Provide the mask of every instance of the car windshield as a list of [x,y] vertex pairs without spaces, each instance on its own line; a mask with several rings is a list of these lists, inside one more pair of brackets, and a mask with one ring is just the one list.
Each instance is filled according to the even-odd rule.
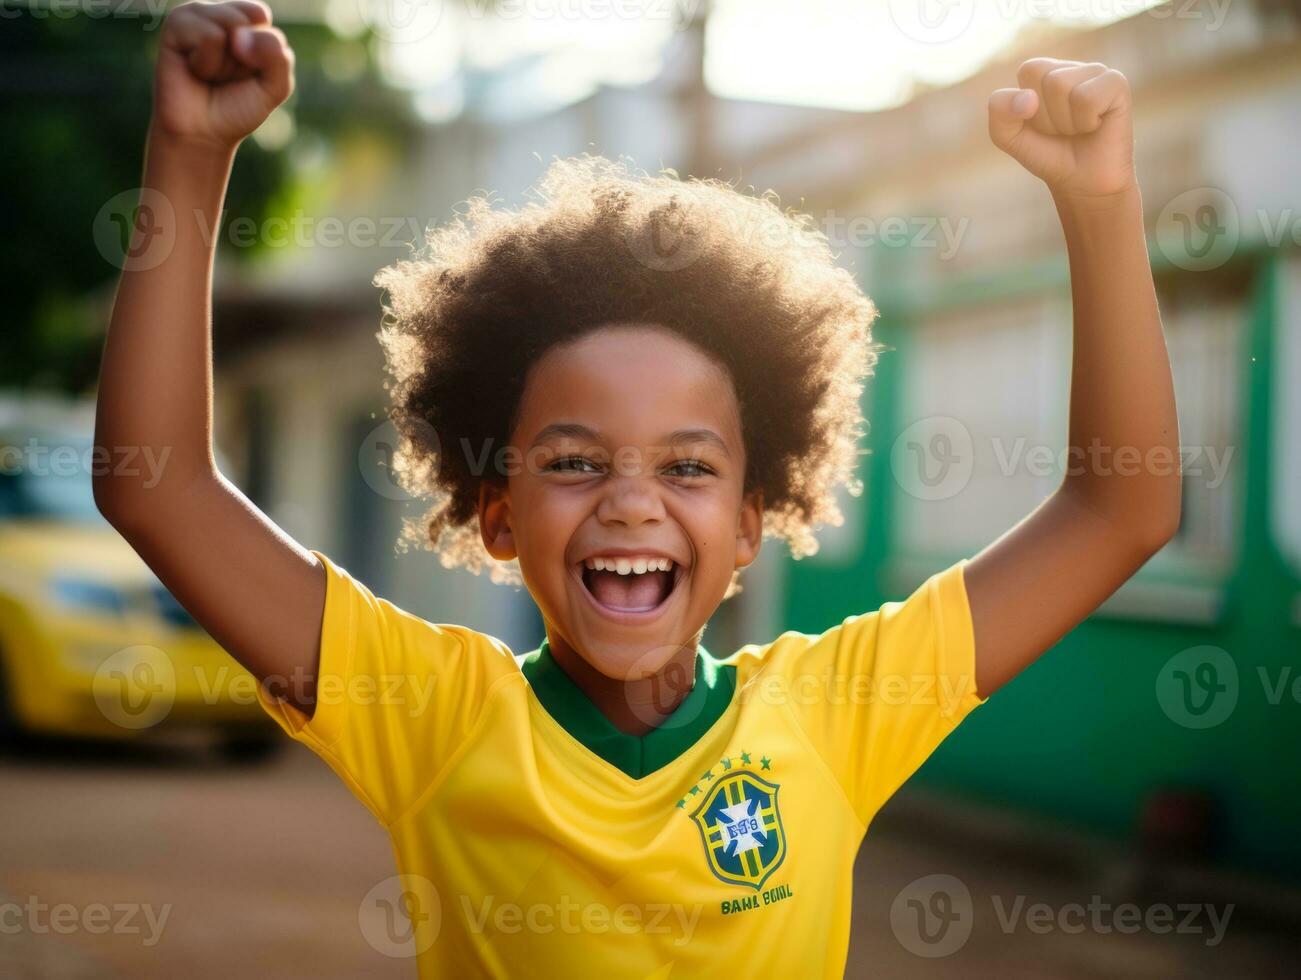
[[47,434],[31,434],[19,437],[0,433],[0,519],[27,518],[46,518],[81,523],[104,523],[94,501],[91,478],[92,442],[89,438],[72,438]]

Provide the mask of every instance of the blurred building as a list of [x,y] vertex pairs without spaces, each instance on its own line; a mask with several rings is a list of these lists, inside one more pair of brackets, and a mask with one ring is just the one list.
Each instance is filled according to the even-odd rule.
[[[1136,103],[1137,163],[1179,399],[1185,471],[1184,522],[1178,537],[1093,617],[967,722],[918,778],[948,791],[1041,813],[1122,839],[1141,825],[1156,842],[1183,819],[1193,851],[1257,869],[1301,877],[1301,790],[1286,753],[1301,735],[1301,710],[1289,678],[1301,633],[1301,493],[1301,396],[1292,380],[1301,375],[1301,179],[1294,164],[1301,126],[1301,34],[1287,3],[1233,3],[1221,25],[1171,5],[1099,29],[1034,36],[971,79],[885,112],[861,114],[715,99],[702,86],[700,28],[676,34],[659,79],[638,88],[603,88],[581,101],[524,117],[503,116],[488,95],[517,69],[467,81],[467,108],[455,121],[423,130],[410,157],[384,160],[359,149],[344,161],[330,213],[351,228],[368,218],[400,227],[391,240],[299,249],[261,280],[221,276],[216,306],[219,438],[246,490],[300,541],[329,552],[381,593],[433,621],[454,620],[501,636],[521,651],[538,643],[541,626],[525,595],[443,568],[426,552],[389,560],[402,516],[422,509],[385,486],[378,293],[369,278],[469,195],[487,188],[514,204],[552,157],[592,152],[771,189],[816,218],[882,310],[877,336],[890,345],[864,404],[871,426],[861,499],[846,498],[847,524],[828,532],[820,555],[794,564],[769,548],[742,595],[721,610],[712,648],[771,638],[783,626],[813,631],[907,593],[932,572],[983,547],[1031,511],[1059,482],[1068,406],[1071,325],[1069,284],[1061,233],[1047,192],[988,143],[985,102],[992,89],[1015,84],[1015,64],[1029,53],[1109,63],[1130,77]],[[1233,703],[1213,717],[1180,707],[1179,655],[1205,647],[1226,651],[1205,697],[1231,686]],[[959,470],[937,482],[926,447],[951,446]],[[1184,815],[1161,822],[1159,800],[1186,800]]]

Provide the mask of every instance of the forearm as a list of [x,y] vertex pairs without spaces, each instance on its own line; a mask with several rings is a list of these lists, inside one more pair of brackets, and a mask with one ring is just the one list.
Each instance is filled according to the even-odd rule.
[[179,143],[151,129],[147,143],[142,202],[151,208],[132,235],[138,258],[127,257],[119,284],[103,357],[96,420],[96,445],[109,447],[132,446],[162,462],[157,484],[146,487],[143,476],[117,475],[99,480],[96,495],[110,506],[137,499],[141,491],[178,486],[212,467],[211,291],[216,232],[236,147],[226,150]]
[[1074,320],[1068,467],[1063,487],[1137,543],[1161,544],[1178,524],[1180,495],[1179,438],[1173,384],[1144,236],[1140,193],[1136,184],[1124,193],[1090,205],[1068,196],[1055,196],[1069,255]]

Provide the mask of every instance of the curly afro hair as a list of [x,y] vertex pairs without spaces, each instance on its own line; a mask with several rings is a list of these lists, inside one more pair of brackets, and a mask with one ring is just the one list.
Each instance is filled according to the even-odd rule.
[[481,543],[476,515],[481,481],[505,478],[484,470],[468,447],[505,447],[509,442],[529,369],[548,349],[611,323],[651,323],[683,336],[726,368],[736,388],[747,455],[746,490],[762,490],[765,505],[764,534],[785,539],[796,558],[816,552],[815,528],[843,522],[834,494],[838,484],[862,492],[854,473],[863,420],[859,407],[862,385],[879,356],[869,330],[878,312],[847,271],[835,266],[829,243],[809,218],[782,210],[772,195],[750,196],[716,180],[681,180],[670,170],[652,176],[619,162],[589,156],[552,162],[524,207],[510,211],[476,196],[453,222],[425,233],[425,248],[377,273],[373,283],[388,293],[379,337],[386,357],[391,419],[401,438],[392,466],[401,485],[415,496],[433,495],[433,505],[421,518],[407,520],[401,545],[416,542],[435,549],[445,567],[491,568],[493,580],[521,583],[517,565],[490,559]]

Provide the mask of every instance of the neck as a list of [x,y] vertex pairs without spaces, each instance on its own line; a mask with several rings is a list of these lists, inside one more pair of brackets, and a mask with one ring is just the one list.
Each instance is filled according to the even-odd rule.
[[570,679],[616,728],[625,734],[641,736],[656,728],[674,712],[691,691],[695,677],[695,664],[699,634],[688,644],[678,648],[671,659],[653,674],[629,680],[618,680],[602,674],[566,642],[549,629],[548,644],[553,658]]

